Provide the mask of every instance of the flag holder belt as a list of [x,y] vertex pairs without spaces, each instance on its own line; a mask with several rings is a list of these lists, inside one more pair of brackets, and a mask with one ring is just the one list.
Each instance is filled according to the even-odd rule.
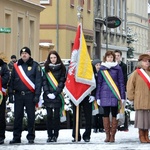
[[15,91],[16,94],[25,95],[32,93],[34,92],[28,91]]

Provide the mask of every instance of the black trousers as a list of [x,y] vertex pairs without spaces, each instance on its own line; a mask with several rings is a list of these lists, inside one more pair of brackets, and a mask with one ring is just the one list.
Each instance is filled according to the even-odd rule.
[[32,93],[28,93],[30,94],[22,95],[17,93],[13,96],[15,96],[14,109],[14,115],[15,119],[14,120],[14,124],[13,137],[16,141],[17,140],[21,139],[22,128],[23,124],[21,123],[23,123],[24,111],[24,106],[27,114],[27,129],[28,133],[26,138],[29,140],[34,140],[35,138],[35,126],[34,128],[35,122],[35,103],[33,102],[34,94]]
[[104,128],[103,125],[103,118],[102,120],[103,116],[102,114],[97,114],[93,116],[93,128],[96,129],[103,129]]
[[[81,111],[81,107],[83,107],[84,114],[85,118],[85,132],[83,134],[83,139],[90,139],[92,124],[92,103],[89,103],[89,96],[85,97],[83,101],[79,104],[79,123],[78,136],[78,140],[82,139],[81,138],[80,129],[80,121]],[[76,107],[77,106],[73,105],[73,128],[72,137],[75,138],[76,136]]]
[[60,108],[54,108],[46,107],[47,113],[47,129],[48,137],[52,137],[55,136],[57,138],[59,136],[60,124]]
[[3,96],[3,100],[0,106],[0,139],[5,139],[5,134],[6,124],[5,117],[6,103],[6,98],[7,97]]
[[103,107],[104,111],[104,115],[102,116],[106,117],[109,117],[111,111],[112,117],[115,117],[115,119],[118,113],[118,106],[114,107],[109,107],[111,106],[107,107]]

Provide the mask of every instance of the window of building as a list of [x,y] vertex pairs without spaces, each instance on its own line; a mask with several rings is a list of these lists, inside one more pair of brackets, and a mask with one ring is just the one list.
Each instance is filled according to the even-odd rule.
[[[106,9],[107,11],[106,6],[106,0],[103,0],[103,18],[107,17],[106,16]],[[104,30],[106,30],[106,26],[104,24]]]
[[87,11],[90,12],[91,10],[91,0],[87,0]]
[[84,1],[84,0],[79,0],[79,4],[83,9]]
[[[5,51],[6,53],[10,51],[11,49],[11,34],[8,34],[8,36],[5,36]],[[5,23],[4,27],[12,28],[11,27],[12,24],[11,20],[12,18],[11,14],[7,14],[6,12],[5,17]],[[5,35],[6,35],[6,34],[5,33]],[[8,41],[9,41],[9,42],[8,43]]]
[[[117,0],[117,17],[120,17],[121,12],[120,7],[121,9],[121,1],[119,0]],[[117,33],[120,33],[120,27],[117,27]]]
[[35,22],[32,20],[30,20],[30,24],[29,33],[29,47],[32,49],[34,49],[34,43],[35,45],[34,39],[35,31],[34,33],[35,26]]
[[40,0],[40,4],[50,4],[50,0]]
[[125,32],[126,26],[126,0],[123,0],[122,3],[122,26],[123,34],[127,33]]
[[[115,14],[115,4],[114,0],[111,0],[110,6],[111,12],[110,11],[111,15],[109,16],[114,16]],[[114,32],[114,30],[115,29],[111,28],[111,32]]]
[[74,7],[74,0],[70,0],[70,6],[73,7]]
[[17,49],[21,49],[23,44],[23,18],[19,17],[18,16],[18,21],[17,34]]

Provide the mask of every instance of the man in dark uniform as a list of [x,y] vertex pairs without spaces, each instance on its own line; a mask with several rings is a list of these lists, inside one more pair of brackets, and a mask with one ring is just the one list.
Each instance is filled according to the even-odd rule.
[[6,63],[1,59],[0,60],[0,144],[3,144],[4,142],[5,137],[6,121],[5,116],[6,100],[6,90],[9,79],[9,71]]
[[27,139],[30,144],[34,143],[35,135],[35,130],[34,126],[35,120],[35,104],[39,102],[39,98],[41,93],[41,89],[42,81],[41,70],[39,64],[32,59],[31,56],[31,52],[29,48],[27,47],[23,47],[20,51],[21,60],[20,58],[16,64],[15,62],[12,72],[9,86],[8,90],[9,96],[9,100],[10,102],[14,102],[14,116],[15,118],[14,123],[13,138],[10,142],[10,144],[17,143],[21,143],[22,124],[22,120],[24,115],[24,107],[25,105],[28,120],[27,121],[28,124],[27,129],[28,130]]
[[[78,136],[78,141],[81,141],[80,126],[80,116],[82,115],[81,108],[81,107],[83,108],[83,112],[85,117],[85,132],[84,132],[82,137],[85,142],[90,142],[91,135],[92,121],[92,101],[94,101],[94,98],[91,102],[90,99],[90,97],[88,96],[86,96],[80,104],[79,107],[79,113],[80,111],[79,117],[79,121]],[[76,134],[76,107],[73,103],[73,127],[72,136],[74,139],[73,138],[72,142],[76,142],[76,138],[75,140]]]
[[[115,58],[119,65],[122,69],[122,70],[124,76],[124,80],[125,88],[126,90],[127,78],[127,65],[121,61],[122,53],[120,50],[115,50]],[[118,126],[118,130],[123,131],[128,131],[128,124],[127,119],[128,121],[127,115],[125,112],[125,119],[124,126],[120,127],[121,126]]]
[[[92,120],[92,103],[95,99],[96,88],[89,94],[91,95],[86,96],[82,101],[79,106],[79,122],[78,126],[79,124],[78,133],[78,141],[81,141],[80,126],[80,120],[81,122],[80,118],[82,114],[81,110],[83,109],[83,111],[85,119],[85,130],[82,136],[83,140],[86,142],[90,142],[91,136]],[[77,142],[75,138],[76,138],[76,107],[73,103],[73,128],[72,135],[73,139],[72,142]],[[93,66],[93,71],[96,79],[96,70]]]

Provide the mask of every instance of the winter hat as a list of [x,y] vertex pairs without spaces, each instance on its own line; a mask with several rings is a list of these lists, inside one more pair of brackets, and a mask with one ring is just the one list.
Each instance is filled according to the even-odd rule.
[[94,66],[98,63],[102,64],[100,63],[102,62],[98,59],[94,59],[92,62],[92,63]]
[[11,59],[16,59],[16,57],[17,56],[13,55],[12,54]]
[[144,60],[145,59],[150,60],[150,56],[147,54],[142,54],[141,56],[140,54],[138,61]]
[[23,47],[20,51],[20,56],[22,52],[26,52],[27,53],[31,56],[31,50],[27,47]]

